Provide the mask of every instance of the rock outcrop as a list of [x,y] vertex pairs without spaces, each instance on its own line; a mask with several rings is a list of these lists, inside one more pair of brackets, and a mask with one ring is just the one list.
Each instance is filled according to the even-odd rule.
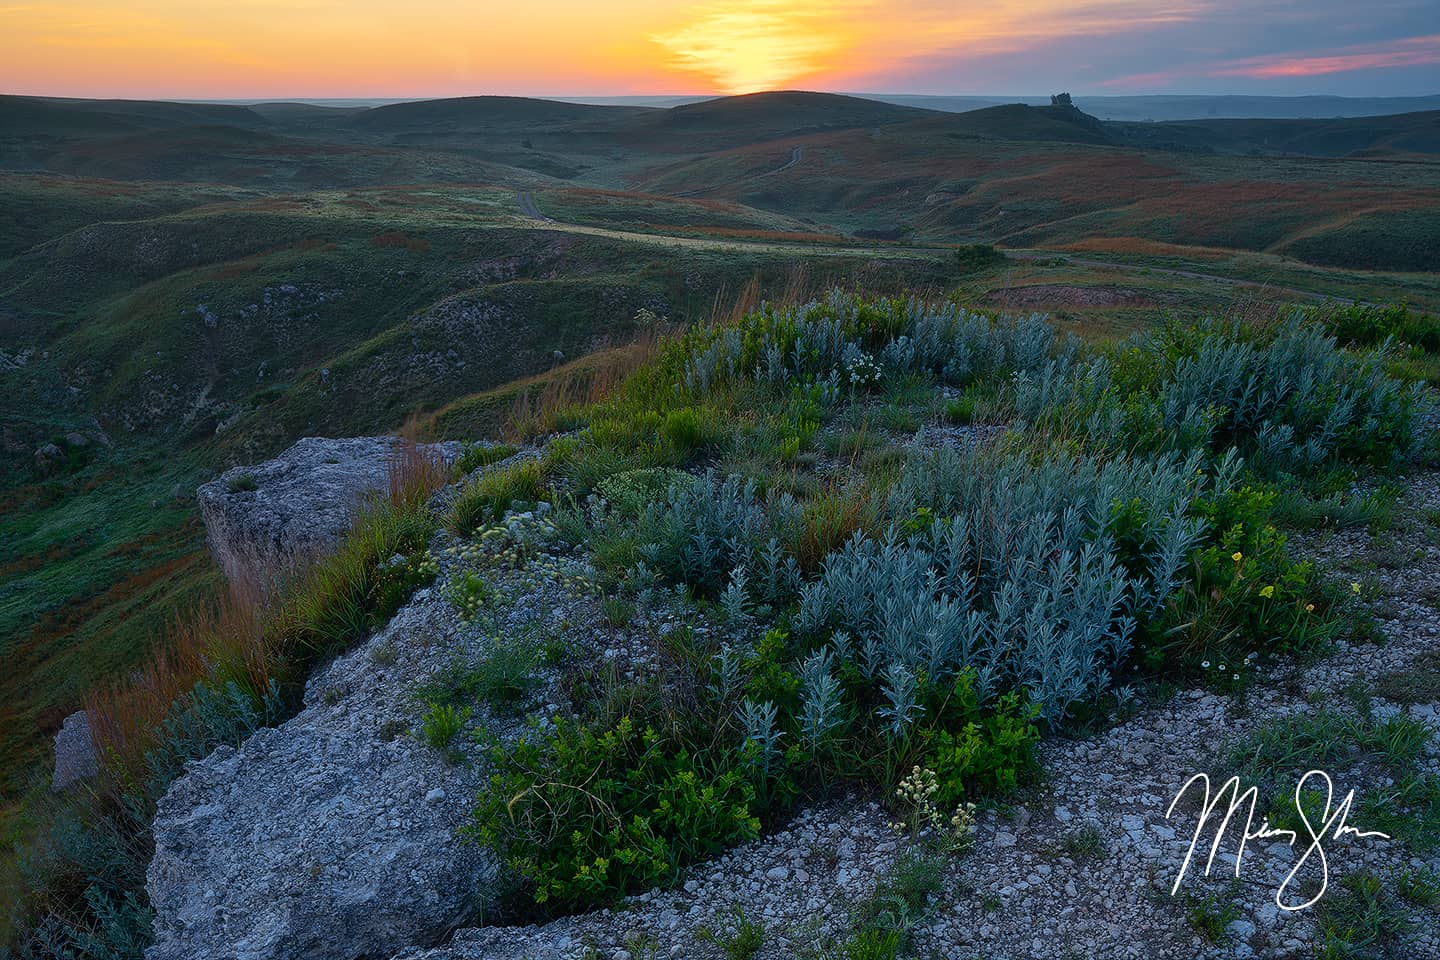
[[433,943],[483,901],[495,869],[494,858],[456,834],[472,806],[480,775],[472,765],[451,765],[415,735],[418,709],[412,687],[466,649],[448,604],[427,589],[364,646],[334,661],[308,682],[303,712],[279,727],[258,731],[237,748],[225,746],[190,767],[159,802],[154,826],[156,853],[147,873],[147,889],[155,911],[156,944],[145,954],[149,960],[340,960],[387,955],[410,943]]
[[95,752],[87,712],[80,710],[64,718],[61,729],[54,738],[55,763],[52,779],[52,790],[58,792],[80,781],[95,775],[98,771],[98,760]]
[[[397,455],[401,441],[393,436],[339,439],[305,438],[276,458],[255,466],[237,467],[199,488],[197,495],[212,554],[231,581],[264,580],[333,547],[349,527],[364,496],[387,488],[390,465]],[[421,447],[449,462],[460,455],[461,444],[447,443]]]

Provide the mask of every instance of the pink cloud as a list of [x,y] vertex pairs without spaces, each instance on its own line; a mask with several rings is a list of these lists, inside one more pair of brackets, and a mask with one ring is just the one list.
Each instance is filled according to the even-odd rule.
[[1354,71],[1440,64],[1440,33],[1383,43],[1338,48],[1306,54],[1280,53],[1159,72],[1123,76],[1102,82],[1100,86],[1122,88],[1143,88],[1164,85],[1184,78],[1203,77],[1246,77],[1260,79],[1314,76]]
[[1212,72],[1212,76],[1241,76],[1259,78],[1310,76],[1373,69],[1427,65],[1440,63],[1440,35],[1412,38],[1392,44],[1393,49],[1360,50],[1322,55],[1298,56],[1274,55],[1237,61],[1223,68]]

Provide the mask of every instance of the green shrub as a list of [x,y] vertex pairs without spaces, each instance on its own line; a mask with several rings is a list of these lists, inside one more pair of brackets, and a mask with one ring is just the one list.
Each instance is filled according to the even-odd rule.
[[754,786],[721,756],[702,756],[675,739],[626,717],[604,729],[561,718],[550,735],[494,750],[491,758],[497,770],[480,798],[471,832],[480,841],[494,846],[503,860],[531,887],[535,903],[554,910],[578,909],[612,902],[627,891],[671,883],[684,864],[716,854],[726,846],[756,837],[760,824],[752,809]]
[[258,483],[253,475],[245,472],[230,479],[227,486],[231,493],[252,492],[258,489]]
[[1429,353],[1440,352],[1440,318],[1414,313],[1405,304],[1377,305],[1358,304],[1339,308],[1317,308],[1309,314],[1343,345],[1369,347],[1378,345],[1389,338],[1418,347]]
[[449,525],[457,534],[468,535],[486,523],[499,520],[515,501],[538,501],[544,497],[546,489],[546,465],[539,460],[529,459],[494,470],[486,472],[466,486],[452,504]]
[[972,690],[972,674],[968,670],[958,676],[944,704],[935,711],[944,725],[934,734],[934,744],[924,764],[936,772],[940,784],[935,801],[946,810],[981,797],[1001,797],[1011,794],[1021,784],[1032,780],[1040,773],[1037,752],[1039,731],[1035,721],[1039,714],[1038,706],[1023,704],[1018,693],[1012,692],[999,697],[992,710],[982,712]]
[[990,244],[966,244],[956,248],[953,255],[954,264],[957,270],[962,273],[970,273],[1006,260],[1005,255]]

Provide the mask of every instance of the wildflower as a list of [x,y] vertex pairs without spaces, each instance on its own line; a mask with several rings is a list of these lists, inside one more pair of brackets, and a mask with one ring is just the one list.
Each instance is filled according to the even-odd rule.
[[1275,592],[1275,585],[1268,585],[1259,591],[1260,596],[1268,599],[1273,597]]
[[1236,563],[1240,562],[1243,558],[1243,552],[1237,551],[1231,555],[1231,559]]
[[1209,660],[1204,660],[1201,665],[1202,669],[1209,669],[1211,664]]
[[1307,613],[1313,613],[1315,610],[1315,605],[1312,603],[1307,603],[1304,608]]
[[1239,675],[1238,673],[1236,674],[1232,674],[1232,680],[1238,681],[1239,679]]
[[1358,595],[1361,593],[1361,586],[1359,582],[1352,582],[1351,586],[1351,590],[1353,594]]

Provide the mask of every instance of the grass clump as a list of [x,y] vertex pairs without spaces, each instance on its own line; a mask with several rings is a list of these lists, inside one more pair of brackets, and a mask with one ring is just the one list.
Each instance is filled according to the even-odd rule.
[[460,456],[455,462],[453,470],[456,476],[465,476],[480,468],[489,466],[514,456],[519,450],[518,446],[502,443],[466,443]]
[[459,535],[468,535],[486,524],[501,519],[515,501],[535,502],[543,498],[547,487],[546,466],[541,460],[530,459],[491,471],[487,471],[463,489],[452,505],[449,521],[450,528]]
[[258,489],[258,482],[252,474],[246,473],[242,473],[230,479],[227,483],[228,490],[232,493],[252,492]]
[[697,933],[697,939],[716,945],[727,960],[751,960],[765,944],[766,930],[763,922],[750,919],[740,905],[732,905],[731,913],[720,930],[701,928]]

